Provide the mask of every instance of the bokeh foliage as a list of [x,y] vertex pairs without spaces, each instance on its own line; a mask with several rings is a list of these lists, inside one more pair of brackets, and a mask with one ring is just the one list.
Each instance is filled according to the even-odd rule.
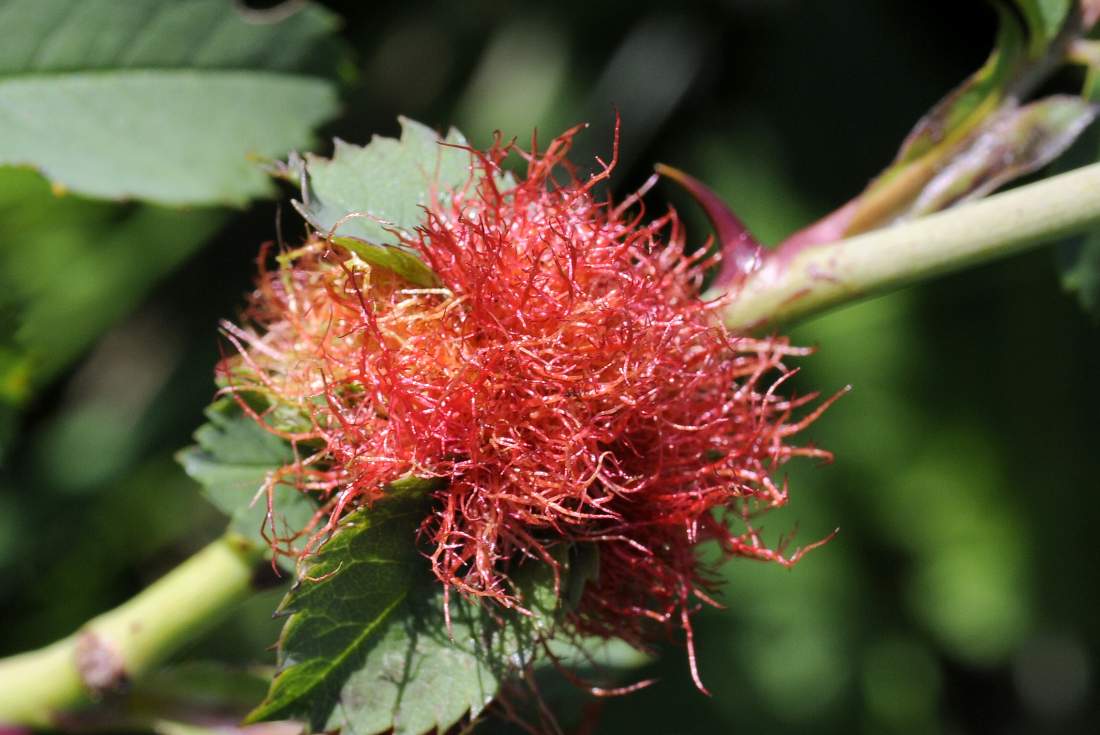
[[[771,535],[797,527],[804,542],[841,528],[839,537],[788,572],[742,561],[727,567],[726,611],[705,611],[699,618],[700,667],[713,699],[693,691],[681,646],[671,641],[659,661],[636,676],[662,678],[656,688],[602,704],[601,732],[1092,732],[1100,725],[1098,597],[1091,530],[1100,514],[1095,416],[1100,406],[1100,349],[1093,324],[1059,288],[1052,253],[1044,251],[846,309],[801,326],[794,338],[820,347],[797,380],[800,390],[856,387],[810,431],[815,443],[837,452],[835,465],[791,467],[792,506],[767,520]],[[772,243],[854,195],[889,161],[914,120],[983,62],[997,29],[994,12],[978,0],[904,3],[734,0],[680,8],[657,2],[528,4],[520,8],[482,0],[474,3],[416,2],[380,8],[334,3],[356,57],[357,80],[345,89],[345,114],[322,132],[360,143],[374,132],[396,135],[398,113],[444,128],[454,124],[483,146],[495,128],[525,140],[536,125],[544,138],[580,120],[592,122],[576,160],[608,152],[614,103],[624,119],[618,192],[639,186],[657,159],[686,169],[716,188],[760,237]],[[292,243],[301,230],[295,215],[264,202],[244,211],[172,212],[51,195],[47,184],[29,172],[0,170],[0,280],[4,295],[0,369],[19,330],[31,330],[44,355],[10,420],[0,479],[0,654],[44,644],[130,594],[221,530],[222,522],[170,458],[189,438],[213,392],[211,368],[217,357],[216,320],[239,309],[259,243],[275,238],[277,220]],[[255,600],[186,654],[239,664],[272,663],[277,593]],[[689,202],[662,186],[650,204],[672,197],[701,241],[708,230]],[[1071,74],[1050,83],[1061,92],[1081,87]],[[567,690],[563,710],[581,711],[580,695]]]

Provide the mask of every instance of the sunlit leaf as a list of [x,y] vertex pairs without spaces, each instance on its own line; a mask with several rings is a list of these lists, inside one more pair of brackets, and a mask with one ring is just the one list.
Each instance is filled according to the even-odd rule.
[[416,549],[416,531],[427,509],[425,493],[412,491],[381,502],[346,517],[333,537],[309,563],[300,581],[285,599],[279,611],[290,614],[279,643],[280,670],[264,703],[251,715],[251,720],[298,718],[309,720],[316,732],[339,729],[363,733],[381,733],[393,728],[399,733],[426,732],[438,726],[443,731],[468,713],[480,711],[496,693],[498,681],[467,648],[478,645],[463,613],[452,621],[453,642],[434,610],[440,603],[430,581],[422,578],[424,560]]
[[437,285],[438,280],[413,252],[400,244],[401,236],[408,237],[424,221],[425,207],[432,203],[433,197],[467,184],[471,176],[470,153],[462,147],[466,145],[465,138],[453,128],[444,140],[428,127],[406,118],[401,118],[402,134],[400,140],[376,135],[366,147],[337,140],[333,157],[329,159],[314,155],[292,159],[287,170],[291,178],[300,178],[303,188],[303,201],[294,203],[301,215],[323,236],[334,237],[338,243],[372,264],[389,268],[416,284],[428,287]]
[[317,59],[330,59],[335,18],[311,3],[291,14],[244,13],[222,0],[136,0],[124,4],[105,0],[5,0],[0,3],[0,23],[5,39],[0,55],[0,164],[28,165],[43,171],[59,188],[96,197],[142,199],[169,205],[240,204],[271,191],[271,184],[255,164],[257,159],[276,157],[311,141],[311,130],[337,110],[334,84],[322,76]]
[[466,717],[476,716],[494,697],[502,679],[533,660],[538,635],[550,635],[560,606],[550,566],[538,563],[516,571],[516,590],[531,615],[474,605],[453,594],[450,601],[450,626],[445,622],[442,586],[427,572],[426,563],[416,547],[417,530],[428,508],[424,482],[409,481],[402,487],[393,489],[390,496],[345,518],[333,537],[307,563],[295,588],[290,592],[279,610],[290,615],[280,641],[280,669],[266,701],[249,718],[253,721],[288,718],[307,719],[315,731],[414,734],[445,730]]
[[432,129],[406,118],[401,118],[402,134],[400,140],[375,135],[367,146],[360,146],[337,140],[332,159],[307,154],[303,162],[306,181],[305,201],[298,205],[299,211],[320,233],[353,237],[373,244],[398,245],[399,239],[394,230],[411,235],[414,228],[423,221],[424,207],[431,203],[433,194],[456,188],[467,182],[470,176],[470,153],[458,146],[466,145],[465,138],[457,130],[453,130],[442,140]]

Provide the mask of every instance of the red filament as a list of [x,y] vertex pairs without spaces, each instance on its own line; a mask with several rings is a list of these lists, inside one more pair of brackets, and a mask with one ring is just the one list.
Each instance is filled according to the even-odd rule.
[[[683,230],[674,210],[646,221],[637,194],[619,205],[593,192],[615,162],[582,182],[565,158],[576,128],[553,141],[547,150],[524,152],[499,142],[487,151],[471,151],[471,178],[460,190],[434,192],[419,229],[401,239],[438,275],[439,288],[420,288],[319,238],[280,258],[279,268],[262,270],[242,327],[226,326],[238,353],[220,365],[227,393],[261,392],[270,407],[255,419],[296,444],[300,458],[271,480],[292,482],[324,502],[312,528],[267,529],[277,550],[290,554],[294,538],[322,539],[344,513],[384,496],[386,484],[409,475],[446,479],[421,530],[434,574],[447,589],[522,610],[524,602],[511,577],[521,564],[544,563],[559,571],[560,549],[580,543],[597,547],[599,574],[588,581],[567,622],[580,633],[620,637],[640,646],[669,629],[684,628],[696,683],[690,617],[700,603],[710,603],[716,576],[696,555],[700,542],[716,542],[725,554],[790,564],[798,557],[765,545],[752,522],[757,513],[786,503],[787,489],[770,478],[778,466],[796,455],[829,458],[823,450],[792,445],[789,439],[817,415],[792,416],[816,396],[784,397],[787,357],[807,354],[781,338],[760,339],[727,333],[717,316],[721,304],[697,296],[709,259],[685,254]],[[513,183],[501,171],[502,160],[516,152],[527,160],[526,176]]]

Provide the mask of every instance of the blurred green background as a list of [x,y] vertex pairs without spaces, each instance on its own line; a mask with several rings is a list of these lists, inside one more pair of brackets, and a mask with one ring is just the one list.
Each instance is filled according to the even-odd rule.
[[[838,537],[791,570],[739,561],[726,566],[725,608],[698,617],[699,661],[711,699],[693,690],[682,646],[670,642],[657,663],[636,675],[662,680],[646,692],[587,706],[599,732],[664,733],[1089,733],[1099,731],[1100,592],[1094,529],[1100,524],[1100,429],[1100,331],[1059,288],[1052,252],[1044,250],[848,308],[799,326],[794,341],[819,347],[798,378],[799,390],[855,388],[807,433],[837,455],[833,466],[789,465],[792,504],[766,521],[773,537],[796,526],[804,543],[840,528]],[[614,108],[622,115],[624,149],[615,187],[631,191],[663,160],[712,184],[761,238],[771,243],[854,195],[891,157],[908,129],[930,105],[981,64],[992,45],[996,19],[987,4],[973,1],[751,0],[681,4],[649,2],[479,2],[325,3],[341,15],[353,54],[341,116],[321,133],[363,143],[374,133],[395,134],[400,113],[441,128],[454,123],[480,145],[497,129],[525,140],[536,126],[544,138],[580,121],[591,122],[575,160],[609,152]],[[42,645],[129,596],[221,531],[222,521],[173,462],[212,396],[217,319],[235,315],[250,284],[258,246],[281,226],[289,239],[302,230],[291,210],[268,201],[237,211],[174,211],[53,197],[47,184],[31,172],[0,168],[1,361],[10,358],[12,335],[33,327],[55,360],[34,398],[5,414],[0,484],[0,655]],[[279,625],[268,618],[279,591],[255,599],[184,656],[270,664]],[[709,230],[689,200],[664,184],[649,201],[674,200],[700,242]],[[26,387],[10,378],[0,392],[17,394]]]

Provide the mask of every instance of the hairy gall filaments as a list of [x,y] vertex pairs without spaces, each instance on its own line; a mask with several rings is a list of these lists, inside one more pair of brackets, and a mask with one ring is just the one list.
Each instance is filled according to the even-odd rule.
[[[596,195],[615,161],[583,180],[566,158],[576,128],[540,151],[497,142],[487,151],[470,150],[470,180],[455,190],[433,191],[416,232],[396,234],[437,276],[437,287],[418,286],[317,235],[268,266],[268,253],[261,255],[258,283],[240,325],[225,324],[225,333],[237,350],[218,367],[223,385],[262,425],[293,443],[299,459],[272,475],[268,484],[289,483],[319,499],[322,508],[308,528],[280,529],[270,512],[267,534],[277,554],[310,554],[347,512],[385,498],[388,484],[410,476],[440,479],[418,539],[445,591],[523,611],[524,601],[511,577],[522,564],[543,563],[558,571],[563,548],[592,545],[599,567],[562,623],[576,633],[621,638],[639,647],[681,628],[698,687],[690,618],[702,603],[714,604],[717,561],[701,562],[696,547],[711,541],[728,557],[745,557],[790,565],[801,553],[765,544],[754,521],[761,512],[787,503],[787,487],[771,479],[777,467],[794,456],[829,458],[824,450],[789,443],[829,402],[798,412],[817,396],[786,397],[787,359],[807,353],[781,337],[757,338],[726,332],[717,315],[723,304],[698,298],[704,273],[716,258],[686,253],[684,228],[673,209],[647,220],[638,193],[619,203]],[[523,156],[527,171],[515,181],[500,168],[509,155]],[[264,409],[255,410],[247,394],[262,394]]]

